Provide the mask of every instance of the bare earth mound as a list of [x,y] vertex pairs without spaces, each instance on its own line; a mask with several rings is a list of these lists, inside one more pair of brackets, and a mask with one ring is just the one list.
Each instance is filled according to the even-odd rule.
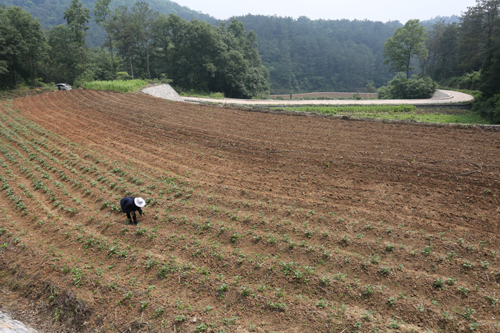
[[[346,332],[358,331],[439,332],[498,332],[499,308],[499,191],[500,133],[474,128],[441,128],[268,114],[166,101],[142,94],[124,94],[74,89],[18,99],[0,110],[0,206],[0,283],[33,301],[46,302],[46,311],[55,323],[52,331],[76,329],[88,332],[272,332]],[[117,212],[121,196],[142,196],[148,203],[138,226],[127,226],[125,216]]]

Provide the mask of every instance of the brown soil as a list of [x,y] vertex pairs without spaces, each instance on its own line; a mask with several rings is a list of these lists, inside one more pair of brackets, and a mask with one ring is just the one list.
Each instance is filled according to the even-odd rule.
[[[499,331],[499,295],[499,165],[500,134],[476,128],[442,128],[260,113],[167,101],[141,94],[123,94],[75,89],[22,98],[4,105],[0,114],[0,206],[0,283],[30,300],[44,301],[55,328],[70,327],[84,331],[225,332],[373,332],[428,332]],[[141,196],[149,202],[138,226],[128,226],[125,216],[116,212],[120,198],[127,195]]]

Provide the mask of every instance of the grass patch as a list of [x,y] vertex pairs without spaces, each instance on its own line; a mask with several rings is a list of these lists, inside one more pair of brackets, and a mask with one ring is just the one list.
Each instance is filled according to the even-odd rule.
[[19,97],[23,97],[40,94],[47,92],[54,91],[58,89],[52,84],[48,84],[42,87],[30,88],[31,87],[22,86],[16,89],[0,91],[0,100],[6,100],[15,98]]
[[459,114],[443,114],[438,112],[425,114],[420,114],[398,115],[393,118],[385,118],[387,119],[412,120],[424,122],[445,123],[470,124],[491,124],[491,122],[485,119],[478,114],[471,111],[467,111],[467,112]]
[[476,124],[492,124],[489,120],[485,119],[475,112],[462,110],[439,109],[439,111],[432,109],[418,109],[412,105],[399,105],[395,106],[391,105],[364,105],[362,106],[311,106],[283,108],[272,108],[275,109],[282,109],[291,111],[308,112],[336,115],[345,115],[363,118],[376,119],[399,120],[428,122],[439,123]]
[[129,92],[134,92],[147,85],[146,81],[142,80],[115,80],[111,81],[100,81],[86,82],[81,86],[85,89],[89,89],[111,91],[126,93]]
[[205,98],[220,99],[224,99],[225,97],[224,93],[220,92],[200,92],[192,90],[191,90],[187,92],[180,92],[179,94],[180,96],[189,97]]
[[358,106],[307,106],[301,107],[283,108],[286,110],[308,112],[337,115],[338,114],[352,114],[356,113],[377,112],[395,113],[408,112],[415,110],[417,108],[413,105],[362,105]]

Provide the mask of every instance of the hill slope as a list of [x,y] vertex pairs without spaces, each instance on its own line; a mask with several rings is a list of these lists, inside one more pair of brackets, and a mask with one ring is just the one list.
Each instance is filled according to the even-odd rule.
[[[70,4],[72,0],[0,0],[0,4],[7,6],[19,6],[28,11],[34,16],[38,18],[41,24],[45,27],[49,27],[65,23],[63,16],[63,12]],[[148,0],[144,2],[147,2],[153,10],[167,14],[173,13],[187,20],[192,18],[206,21],[210,23],[217,23],[216,19],[209,15],[195,11],[169,0]],[[121,5],[129,7],[133,6],[137,0],[113,0],[111,7],[115,8]],[[84,6],[92,11],[96,0],[81,0]]]
[[446,23],[459,23],[460,18],[458,16],[454,15],[450,16],[437,16],[428,20],[422,20],[421,23],[423,25],[427,28],[429,28],[436,23],[442,20]]
[[[433,127],[343,120],[320,117],[302,117],[173,102],[141,94],[125,94],[86,90],[72,90],[16,99],[0,107],[0,273],[1,290],[13,288],[34,301],[44,301],[55,327],[49,331],[110,332],[211,332],[392,332],[467,332],[480,325],[478,332],[496,333],[499,261],[498,186],[500,156],[489,148],[498,145],[499,133],[471,128]],[[126,215],[118,213],[120,197],[143,197],[147,204],[137,226],[127,225]]]
[[[63,18],[64,12],[71,2],[70,0],[0,0],[0,4],[7,6],[18,6],[26,10],[39,20],[44,28],[49,28],[53,26],[65,23]],[[152,9],[166,15],[173,13],[186,20],[195,19],[206,21],[214,25],[219,21],[212,16],[195,11],[169,0],[146,0]],[[101,28],[94,23],[92,18],[89,27],[89,35],[87,39],[89,46],[99,46],[104,38],[105,35]],[[133,6],[137,0],[113,0],[111,7],[115,8],[121,5],[129,7]],[[81,0],[84,7],[89,8],[93,16],[92,10],[96,0]]]
[[333,91],[355,91],[366,86],[371,80],[377,87],[386,84],[389,79],[393,77],[394,73],[389,73],[387,66],[383,66],[383,46],[385,42],[401,24],[397,21],[385,23],[363,20],[311,20],[305,17],[294,19],[287,17],[283,17],[256,15],[248,15],[236,18],[245,24],[246,29],[255,31],[258,37],[259,52],[264,64],[269,69],[272,94],[280,94],[294,92]]

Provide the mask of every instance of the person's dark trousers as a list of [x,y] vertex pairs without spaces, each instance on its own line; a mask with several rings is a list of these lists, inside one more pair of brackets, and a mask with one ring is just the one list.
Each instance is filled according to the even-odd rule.
[[[130,224],[134,223],[135,224],[137,225],[137,219],[135,211],[134,212],[128,213],[126,213]],[[131,217],[132,214],[132,218]],[[133,220],[131,219],[133,218]]]

